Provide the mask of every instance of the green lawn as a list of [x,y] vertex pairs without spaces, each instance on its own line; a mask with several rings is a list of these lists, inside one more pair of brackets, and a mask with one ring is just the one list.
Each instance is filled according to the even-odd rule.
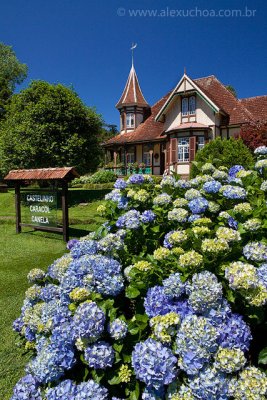
[[[29,228],[23,229],[23,233],[19,235],[15,234],[14,192],[10,191],[9,193],[0,193],[0,339],[0,400],[8,400],[12,393],[12,388],[19,378],[23,376],[24,372],[24,366],[27,362],[28,356],[23,354],[23,350],[16,347],[16,337],[12,330],[12,323],[15,318],[19,316],[20,310],[24,297],[24,293],[28,286],[26,276],[29,270],[37,267],[45,269],[51,264],[53,260],[61,256],[65,251],[65,244],[62,239],[62,235],[34,231]],[[79,237],[86,234],[91,231],[95,230],[103,221],[96,213],[96,209],[104,195],[108,191],[90,190],[70,190],[70,233],[71,237]]]

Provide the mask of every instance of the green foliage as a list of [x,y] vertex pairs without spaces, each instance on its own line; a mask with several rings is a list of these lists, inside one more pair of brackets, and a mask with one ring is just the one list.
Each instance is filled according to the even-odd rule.
[[232,167],[234,165],[242,165],[246,168],[249,168],[253,163],[253,157],[250,151],[245,145],[241,139],[236,139],[232,138],[228,139],[222,139],[219,137],[205,145],[203,149],[197,152],[196,157],[191,169],[191,178],[195,177],[198,173],[198,166],[201,166],[205,163],[211,163],[217,167],[224,166],[228,168]]
[[233,94],[236,99],[237,97],[237,93],[235,88],[231,85],[225,85],[226,89],[231,93]]
[[37,168],[69,166],[76,166],[79,172],[92,171],[97,167],[100,155],[100,147],[98,143],[98,134],[101,129],[102,122],[100,116],[92,109],[85,106],[74,91],[60,84],[52,85],[43,81],[34,81],[28,88],[13,96],[7,111],[5,119],[0,126],[0,170],[4,175],[9,169],[24,168]]
[[21,83],[26,77],[27,73],[27,68],[26,64],[20,63],[15,54],[11,46],[8,46],[0,42],[0,119],[2,114],[3,114],[7,103],[14,90],[16,85]]
[[[82,176],[79,178],[75,178],[71,184],[72,187],[83,187],[88,188],[93,185],[97,185],[102,184],[111,183],[115,182],[116,178],[117,178],[114,172],[110,170],[100,170],[98,171],[92,175],[86,175]],[[113,185],[112,185],[107,187],[113,187]]]
[[115,182],[116,178],[117,178],[114,172],[110,170],[99,170],[90,177],[90,179],[88,183],[95,183],[99,184],[100,183],[104,183]]

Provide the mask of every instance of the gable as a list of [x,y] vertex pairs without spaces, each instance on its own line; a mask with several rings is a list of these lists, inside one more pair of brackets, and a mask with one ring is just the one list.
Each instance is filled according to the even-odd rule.
[[215,112],[219,112],[221,110],[216,103],[209,98],[205,92],[203,92],[199,86],[185,74],[183,76],[163,106],[159,112],[156,117],[156,121],[163,121],[166,114],[171,108],[176,100],[176,98],[187,94],[195,93],[205,101],[211,109]]

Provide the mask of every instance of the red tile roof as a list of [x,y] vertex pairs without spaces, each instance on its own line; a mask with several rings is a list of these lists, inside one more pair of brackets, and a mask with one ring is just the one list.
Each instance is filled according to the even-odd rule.
[[224,112],[229,115],[229,125],[233,125],[248,122],[253,119],[253,115],[247,109],[214,75],[206,77],[193,80],[208,97]]
[[7,180],[13,180],[17,181],[22,180],[49,180],[64,179],[71,180],[76,177],[80,177],[76,170],[72,167],[64,167],[62,168],[55,168],[33,169],[27,169],[15,170],[11,170],[8,174],[4,179]]
[[255,97],[240,99],[241,104],[253,114],[254,118],[258,121],[267,121],[267,96],[257,96]]
[[[192,80],[218,107],[221,111],[225,113],[228,118],[228,125],[238,125],[257,120],[262,120],[266,121],[267,117],[267,96],[261,96],[245,99],[238,100],[214,75],[202,78]],[[115,145],[130,143],[138,143],[148,141],[153,141],[162,140],[166,138],[164,127],[162,122],[155,122],[155,118],[156,116],[167,100],[172,92],[170,92],[152,106],[150,117],[145,120],[145,122],[139,125],[136,130],[125,134],[119,134],[105,143],[104,146]],[[183,124],[176,127],[175,129],[184,129],[184,124]]]
[[121,97],[117,104],[116,103],[116,108],[120,108],[123,106],[135,105],[143,107],[149,107],[149,106],[144,97],[141,90],[135,70],[133,65],[132,65],[128,78],[127,82]]
[[156,103],[151,107],[151,115],[133,131],[128,133],[123,134],[119,134],[106,142],[103,146],[108,146],[114,144],[123,144],[135,142],[155,141],[164,139],[166,137],[161,135],[163,132],[164,126],[163,128],[163,123],[155,121],[155,117],[168,98],[170,94],[170,92],[162,98]]

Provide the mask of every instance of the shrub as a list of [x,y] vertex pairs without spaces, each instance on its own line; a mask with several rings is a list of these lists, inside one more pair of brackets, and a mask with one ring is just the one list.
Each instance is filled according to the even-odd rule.
[[79,240],[71,240],[67,245],[69,252],[51,265],[46,273],[35,268],[28,276],[31,286],[27,291],[20,317],[14,322],[14,328],[19,334],[26,349],[35,352],[27,368],[27,375],[19,381],[14,390],[13,400],[27,399],[50,400],[81,399],[98,400],[151,400],[201,399],[206,400],[233,399],[237,400],[264,399],[267,392],[267,376],[257,365],[266,365],[267,328],[266,323],[267,281],[266,197],[267,191],[267,147],[256,149],[258,160],[251,171],[237,165],[223,171],[211,164],[204,166],[202,174],[187,182],[172,176],[164,177],[160,184],[155,184],[150,176],[135,174],[127,180],[119,179],[114,184],[115,189],[106,195],[106,203],[98,206],[98,211],[108,221],[95,232]]
[[254,160],[252,155],[241,139],[233,139],[235,138],[225,139],[217,138],[211,141],[201,150],[196,153],[195,162],[193,162],[190,175],[193,179],[198,173],[198,167],[200,167],[205,163],[212,162],[216,168],[223,166],[229,168],[234,165],[238,164],[242,165],[246,168],[248,168],[252,165]]
[[81,187],[87,184],[96,184],[111,183],[115,181],[116,180],[116,176],[114,172],[109,170],[100,170],[98,171],[92,175],[86,175],[79,177],[81,178],[76,178],[71,182],[70,186],[73,187]]

